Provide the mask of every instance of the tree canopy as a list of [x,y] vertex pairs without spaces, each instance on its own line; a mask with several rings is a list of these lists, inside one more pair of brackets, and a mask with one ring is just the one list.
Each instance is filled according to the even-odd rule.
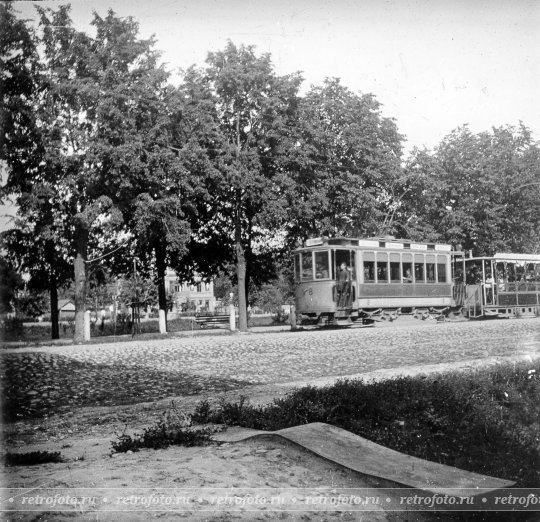
[[447,136],[431,154],[426,151],[415,151],[408,163],[409,179],[409,192],[402,214],[408,220],[403,231],[411,236],[446,241],[455,245],[460,244],[466,250],[471,250],[477,255],[491,255],[496,252],[538,252],[540,245],[540,214],[536,206],[540,196],[540,145],[532,139],[531,132],[521,123],[518,127],[506,126],[475,134],[466,126],[457,129]]
[[10,266],[30,275],[28,287],[50,291],[53,323],[58,289],[73,279],[76,309],[76,340],[81,340],[89,274],[101,269],[112,277],[127,276],[135,258],[142,278],[151,277],[157,285],[159,307],[166,311],[165,272],[171,267],[185,280],[215,277],[234,266],[240,313],[240,328],[245,330],[248,294],[262,300],[260,291],[249,292],[250,285],[271,294],[268,284],[284,286],[287,258],[296,241],[314,235],[394,236],[419,240],[448,242],[481,255],[497,251],[540,252],[540,146],[523,122],[474,134],[466,125],[449,133],[434,150],[415,150],[403,157],[403,136],[373,94],[355,93],[333,77],[301,94],[301,74],[277,75],[269,54],[258,54],[253,46],[228,43],[223,50],[209,53],[205,67],[186,70],[181,84],[172,86],[153,39],[141,39],[137,22],[130,17],[119,17],[112,11],[93,17],[93,36],[72,27],[69,5],[51,9],[37,6],[38,25],[19,19],[11,3],[0,4],[0,88],[2,95],[0,157],[9,175],[0,196],[15,198],[19,210],[14,228],[1,236]]

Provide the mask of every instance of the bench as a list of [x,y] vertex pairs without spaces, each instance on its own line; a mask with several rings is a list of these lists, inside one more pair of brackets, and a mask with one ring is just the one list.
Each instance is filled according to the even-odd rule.
[[230,315],[216,315],[214,316],[201,316],[195,317],[195,322],[202,328],[218,328],[223,326],[228,327],[230,323]]

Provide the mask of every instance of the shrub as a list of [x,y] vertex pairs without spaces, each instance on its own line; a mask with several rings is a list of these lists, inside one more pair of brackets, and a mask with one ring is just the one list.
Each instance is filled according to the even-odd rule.
[[118,440],[111,442],[112,449],[117,452],[137,451],[142,448],[160,449],[175,445],[190,447],[209,444],[211,435],[217,431],[215,428],[191,428],[191,418],[176,409],[173,402],[170,409],[165,412],[160,420],[154,425],[143,430],[142,434],[136,434],[132,436],[123,433],[118,436]]
[[540,487],[540,412],[538,405],[540,398],[540,375],[526,364],[465,373],[454,373],[404,378],[367,384],[356,380],[340,380],[335,385],[319,388],[309,386],[297,390],[265,407],[252,407],[243,396],[237,403],[221,403],[213,410],[202,402],[197,408],[192,419],[265,430],[275,430],[312,422],[325,422],[341,427],[375,442],[408,454],[476,472],[515,480],[520,487]]
[[38,451],[22,453],[6,453],[4,460],[6,466],[19,466],[34,465],[52,462],[55,463],[62,462],[62,460],[60,452]]
[[23,320],[17,317],[12,318],[6,318],[2,323],[2,338],[6,341],[12,341],[21,339],[24,333]]

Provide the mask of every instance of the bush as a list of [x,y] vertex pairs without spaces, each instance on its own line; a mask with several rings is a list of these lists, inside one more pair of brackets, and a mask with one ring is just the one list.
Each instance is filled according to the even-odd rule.
[[211,435],[218,430],[210,428],[192,428],[191,418],[180,412],[172,404],[170,408],[155,425],[144,429],[142,434],[135,434],[133,437],[124,433],[118,436],[118,440],[111,442],[112,449],[116,452],[138,451],[142,448],[160,449],[174,445],[187,446],[187,447],[204,445],[209,443]]
[[6,466],[19,466],[34,465],[52,462],[55,463],[62,462],[62,460],[60,452],[38,451],[22,453],[6,453],[4,460]]
[[516,481],[519,487],[540,487],[540,446],[538,436],[540,432],[540,378],[537,371],[524,364],[474,372],[442,374],[426,377],[407,377],[376,383],[365,383],[355,380],[341,380],[334,385],[322,388],[303,387],[265,407],[251,407],[244,396],[236,403],[222,403],[214,410],[202,402],[194,412],[193,421],[220,423],[264,430],[275,430],[313,422],[324,422],[338,426],[380,444],[411,455],[472,471]]
[[14,341],[19,340],[23,337],[24,333],[24,328],[22,319],[15,317],[13,318],[6,318],[2,323],[2,337],[4,341]]

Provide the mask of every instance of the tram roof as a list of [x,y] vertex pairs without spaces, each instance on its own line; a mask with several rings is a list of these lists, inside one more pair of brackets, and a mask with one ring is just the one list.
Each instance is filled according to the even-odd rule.
[[306,240],[301,248],[307,248],[321,246],[354,246],[378,249],[387,249],[429,251],[450,252],[452,249],[451,245],[447,244],[428,242],[420,242],[404,239],[397,239],[393,237],[386,236],[382,237],[361,238],[341,237],[324,237],[310,238]]
[[466,261],[473,260],[484,260],[507,261],[512,262],[529,261],[533,262],[540,263],[540,254],[534,254],[512,253],[497,253],[492,256],[466,258]]

